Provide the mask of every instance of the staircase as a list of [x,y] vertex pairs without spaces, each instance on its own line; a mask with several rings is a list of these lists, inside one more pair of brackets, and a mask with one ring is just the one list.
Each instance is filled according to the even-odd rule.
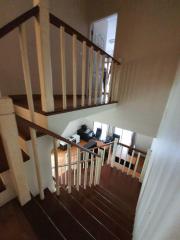
[[[106,239],[104,240],[115,239],[128,240],[132,239],[132,233],[134,218],[135,207],[141,184],[136,180],[119,172],[115,169],[105,166],[102,171],[101,185],[91,188],[87,187],[86,191],[82,188],[78,191],[73,187],[70,195],[65,188],[61,188],[59,197],[48,190],[45,190],[45,198],[42,202],[38,196],[34,198],[22,208],[25,215],[37,235],[39,239],[47,240],[52,239],[97,239]],[[114,182],[115,187],[109,190],[106,182],[107,172],[111,175],[111,182]],[[122,194],[120,190],[122,186],[126,187],[126,194]],[[136,187],[132,195],[130,188],[135,186]],[[128,201],[130,197],[132,201]]]

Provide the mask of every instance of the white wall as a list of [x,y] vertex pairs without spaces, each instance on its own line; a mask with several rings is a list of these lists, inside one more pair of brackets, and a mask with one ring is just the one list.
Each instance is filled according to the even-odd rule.
[[179,106],[180,98],[180,62],[179,66],[174,84],[161,122],[157,138],[153,143],[152,148],[152,153],[141,191],[137,209],[134,230],[134,240],[170,240],[180,240],[180,235],[179,227],[180,219],[180,210],[179,206],[180,198],[180,193],[179,189],[180,183],[180,126],[180,110]]
[[[0,63],[0,71],[1,75],[0,80],[0,88],[3,96],[13,94],[24,94],[25,90],[23,78],[22,67],[18,35],[18,31],[17,29],[0,39],[0,50],[1,54]],[[89,27],[87,18],[85,14],[85,2],[81,0],[75,0],[63,1],[53,0],[49,2],[50,11],[86,36],[89,34]],[[6,0],[8,1],[3,0],[0,4],[0,26],[2,26],[26,11],[32,8],[32,0],[22,1],[24,0]],[[53,77],[53,84],[54,94],[61,94],[60,60],[59,37],[59,31],[55,27],[51,25],[51,49]],[[28,49],[30,65],[32,86],[33,92],[35,94],[40,92],[38,72],[35,39],[33,19],[27,22],[28,44]],[[72,94],[72,61],[71,57],[72,47],[72,39],[66,37],[66,51],[67,55],[66,59],[67,67],[67,93]],[[80,72],[81,74],[81,51],[78,51],[78,80],[81,81]],[[78,93],[79,93],[82,85],[78,84]],[[79,43],[78,48],[82,47]]]
[[152,136],[156,135],[168,97],[169,92],[173,81],[176,69],[179,51],[180,33],[179,35],[180,9],[180,0],[166,0],[162,1],[152,0],[131,0],[121,1],[113,0],[109,1],[103,0],[93,0],[88,2],[88,9],[89,21],[92,22],[97,19],[105,17],[118,12],[117,39],[115,49],[115,56],[124,60],[120,77],[119,93],[120,103],[118,118],[123,128],[132,129],[145,135]]

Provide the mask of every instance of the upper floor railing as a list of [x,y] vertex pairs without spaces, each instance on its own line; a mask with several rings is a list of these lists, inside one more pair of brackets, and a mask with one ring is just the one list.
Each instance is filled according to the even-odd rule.
[[[62,109],[65,110],[97,105],[101,104],[114,102],[118,100],[119,73],[120,67],[120,63],[113,57],[97,46],[86,37],[60,19],[49,12],[48,8],[36,6],[4,26],[0,30],[0,39],[17,27],[19,30],[19,40],[23,71],[26,92],[28,103],[28,107],[31,113],[33,122],[33,114],[35,110],[31,80],[31,71],[29,62],[27,36],[26,22],[30,19],[34,17],[35,21],[35,25],[36,46],[38,65],[40,86],[41,102],[41,108],[43,112],[53,112],[55,109],[55,104],[53,90],[53,84],[51,56],[50,29],[50,23],[59,29],[59,35],[58,40],[60,49],[59,53],[60,76],[61,89],[59,89],[59,95],[62,95]],[[70,82],[67,79],[67,68],[66,59],[68,54],[71,55],[72,75]],[[67,96],[70,95],[69,89],[72,84],[72,106],[69,106]],[[66,44],[66,34],[70,35],[71,41],[70,46]],[[81,61],[79,64],[78,62],[77,54],[81,55]],[[71,48],[71,54],[69,52],[68,48]],[[77,76],[79,71],[81,76]]]

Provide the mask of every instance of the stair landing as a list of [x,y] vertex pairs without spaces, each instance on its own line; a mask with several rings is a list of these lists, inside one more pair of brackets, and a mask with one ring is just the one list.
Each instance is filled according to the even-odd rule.
[[[94,99],[92,96],[92,104],[90,107],[88,104],[88,98],[89,97],[85,96],[85,105],[83,108],[81,105],[81,95],[78,95],[77,98],[77,106],[75,109],[73,106],[73,96],[71,95],[67,95],[67,108],[65,111],[63,108],[62,99],[62,95],[54,95],[54,111],[47,113],[43,112],[41,106],[41,96],[39,95],[33,95],[33,97],[35,112],[42,114],[47,116],[60,113],[69,112],[71,111],[83,109],[95,107],[105,105],[116,103],[118,102],[114,101],[110,101],[109,103],[102,103],[102,101],[100,97],[97,98],[97,104],[94,104]],[[21,107],[28,109],[28,106],[27,99],[26,95],[11,95],[10,98],[12,98],[14,104]]]

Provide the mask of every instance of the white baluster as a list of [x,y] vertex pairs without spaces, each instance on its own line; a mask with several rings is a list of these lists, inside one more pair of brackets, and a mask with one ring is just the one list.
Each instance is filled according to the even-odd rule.
[[82,95],[81,102],[81,106],[84,106],[85,104],[85,87],[86,71],[86,41],[83,41],[82,48]]
[[112,142],[109,146],[108,157],[107,164],[110,164],[111,162],[111,156],[112,146]]
[[72,184],[71,177],[71,145],[69,144],[67,144],[67,150],[68,164],[68,193],[71,193],[71,188]]
[[94,104],[97,104],[97,100],[98,90],[99,76],[99,68],[100,56],[100,52],[99,50],[96,54],[96,74],[95,89]]
[[102,103],[102,88],[104,76],[104,71],[105,57],[104,55],[101,55],[101,62],[100,60],[101,64],[101,72],[102,74],[100,84],[99,94],[101,103]]
[[128,169],[127,174],[128,176],[131,169],[132,163],[134,156],[135,151],[133,149],[132,153],[129,164],[129,168]]
[[149,161],[152,151],[153,150],[149,149],[146,155],[145,159],[141,173],[139,180],[142,184],[145,174]]
[[60,51],[61,67],[61,76],[62,88],[63,104],[63,109],[66,109],[67,108],[67,104],[66,89],[66,69],[65,52],[65,35],[64,28],[62,25],[60,28]]
[[75,34],[73,34],[72,50],[72,55],[73,63],[72,61],[73,73],[73,107],[76,108],[77,106],[77,35]]
[[128,147],[127,150],[126,156],[124,160],[123,169],[122,167],[122,172],[124,172],[126,165],[127,160],[128,161],[129,154],[128,156]]
[[119,139],[115,138],[114,143],[112,155],[111,160],[111,167],[114,167],[115,157],[116,157],[117,147],[118,140]]
[[141,153],[139,151],[138,155],[134,169],[132,177],[134,178],[135,177],[138,165],[140,159]]
[[80,174],[80,165],[81,157],[81,153],[79,148],[77,148],[77,179],[76,184],[76,188],[79,192],[79,188],[80,180],[79,182],[80,176],[79,178]]
[[87,175],[88,163],[89,157],[89,153],[85,153],[85,166],[84,179],[84,189],[86,189],[87,183]]
[[[91,186],[93,182],[94,168],[94,155],[91,154],[91,161],[90,174],[89,186],[91,187]],[[93,151],[94,153],[94,150]]]
[[92,93],[92,86],[93,72],[93,47],[91,47],[90,50],[90,56],[89,65],[90,63],[89,68],[89,88],[88,91],[89,89],[89,94],[88,105],[90,106],[91,105]]
[[53,138],[54,153],[55,170],[55,174],[56,186],[56,194],[58,195],[60,194],[59,187],[59,175],[58,160],[58,148],[57,139]]

